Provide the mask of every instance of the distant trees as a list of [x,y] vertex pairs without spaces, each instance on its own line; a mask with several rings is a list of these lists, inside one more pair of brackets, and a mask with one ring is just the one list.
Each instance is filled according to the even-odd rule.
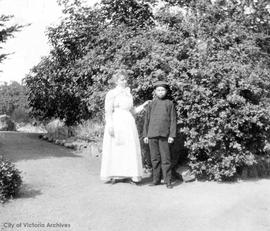
[[6,114],[11,116],[15,121],[20,122],[27,122],[29,119],[29,108],[28,104],[26,87],[14,81],[15,82],[13,82],[9,84],[6,83],[2,85],[0,85],[0,114]]
[[[13,119],[19,120],[24,120],[28,119],[28,106],[26,92],[26,88],[15,81],[10,84],[5,83],[2,85],[0,85],[0,114],[7,114],[13,117]],[[9,25],[9,21],[11,20],[12,16],[0,15],[0,65],[6,57],[11,54],[8,54],[1,52],[2,46],[8,39],[13,37],[15,32],[20,31],[24,26],[16,24],[12,25]],[[1,73],[1,66],[0,71]]]
[[62,1],[66,16],[59,25],[48,29],[48,36],[53,48],[51,54],[34,67],[25,80],[30,91],[29,99],[34,115],[44,119],[54,117],[65,118],[68,124],[73,124],[83,119],[102,117],[105,93],[111,85],[110,80],[115,68],[126,68],[130,73],[130,83],[136,103],[152,98],[152,83],[158,79],[165,79],[171,84],[171,93],[176,104],[178,116],[179,133],[187,135],[185,144],[189,151],[189,163],[197,177],[202,177],[214,180],[226,180],[234,178],[241,167],[254,164],[256,155],[266,155],[265,147],[269,139],[270,118],[269,114],[270,66],[270,17],[268,1],[250,1],[218,0],[214,1],[196,0],[185,1],[179,0],[169,0],[159,1],[159,8],[154,8],[158,1],[152,0],[132,0],[128,1],[112,0],[104,0],[93,8],[85,7],[78,0],[70,1]]

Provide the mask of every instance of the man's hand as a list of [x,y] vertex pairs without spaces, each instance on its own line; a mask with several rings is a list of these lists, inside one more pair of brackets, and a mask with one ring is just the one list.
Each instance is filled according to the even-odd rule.
[[114,136],[114,131],[113,127],[109,127],[108,131],[110,136],[114,137],[112,136]]
[[148,136],[147,138],[146,136],[143,140],[145,144],[148,144],[149,142]]
[[174,138],[170,137],[168,139],[168,143],[170,144],[174,142]]

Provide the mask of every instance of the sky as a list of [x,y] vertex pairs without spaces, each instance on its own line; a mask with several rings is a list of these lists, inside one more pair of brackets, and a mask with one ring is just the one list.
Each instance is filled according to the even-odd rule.
[[[48,26],[57,24],[62,16],[60,5],[59,7],[56,0],[0,0],[0,14],[10,15],[14,15],[12,22],[20,24],[27,24],[31,23],[31,25],[23,28],[21,32],[17,32],[14,38],[10,38],[5,44],[1,44],[4,49],[0,52],[9,53],[13,53],[5,60],[0,65],[0,83],[7,82],[16,81],[20,83],[25,76],[33,66],[39,63],[41,57],[47,55],[50,49],[45,32]],[[91,5],[98,0],[85,0]]]

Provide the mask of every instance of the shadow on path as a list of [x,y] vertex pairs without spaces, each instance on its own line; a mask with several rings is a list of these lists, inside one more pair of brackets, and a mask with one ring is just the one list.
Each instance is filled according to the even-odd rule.
[[19,199],[26,198],[35,198],[37,196],[42,195],[41,190],[34,189],[33,186],[32,186],[28,184],[23,184],[19,192],[16,196],[15,198],[21,198]]
[[41,134],[28,133],[8,132],[0,132],[0,155],[9,160],[13,162],[24,160],[30,160],[47,158],[54,157],[60,158],[61,157],[80,157],[79,155],[75,155],[72,151],[64,147],[56,145],[40,139],[37,137]]

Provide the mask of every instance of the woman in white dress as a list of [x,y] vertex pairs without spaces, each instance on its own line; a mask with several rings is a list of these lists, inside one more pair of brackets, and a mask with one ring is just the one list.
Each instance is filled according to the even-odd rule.
[[143,172],[140,144],[137,129],[133,115],[143,110],[148,103],[148,101],[138,107],[134,108],[133,103],[133,98],[130,92],[130,88],[127,87],[127,72],[119,70],[113,77],[116,84],[116,87],[108,92],[105,99],[105,126],[103,142],[102,158],[100,175],[101,179],[107,182],[116,183],[117,180],[129,178],[131,183],[137,183],[141,181]]

